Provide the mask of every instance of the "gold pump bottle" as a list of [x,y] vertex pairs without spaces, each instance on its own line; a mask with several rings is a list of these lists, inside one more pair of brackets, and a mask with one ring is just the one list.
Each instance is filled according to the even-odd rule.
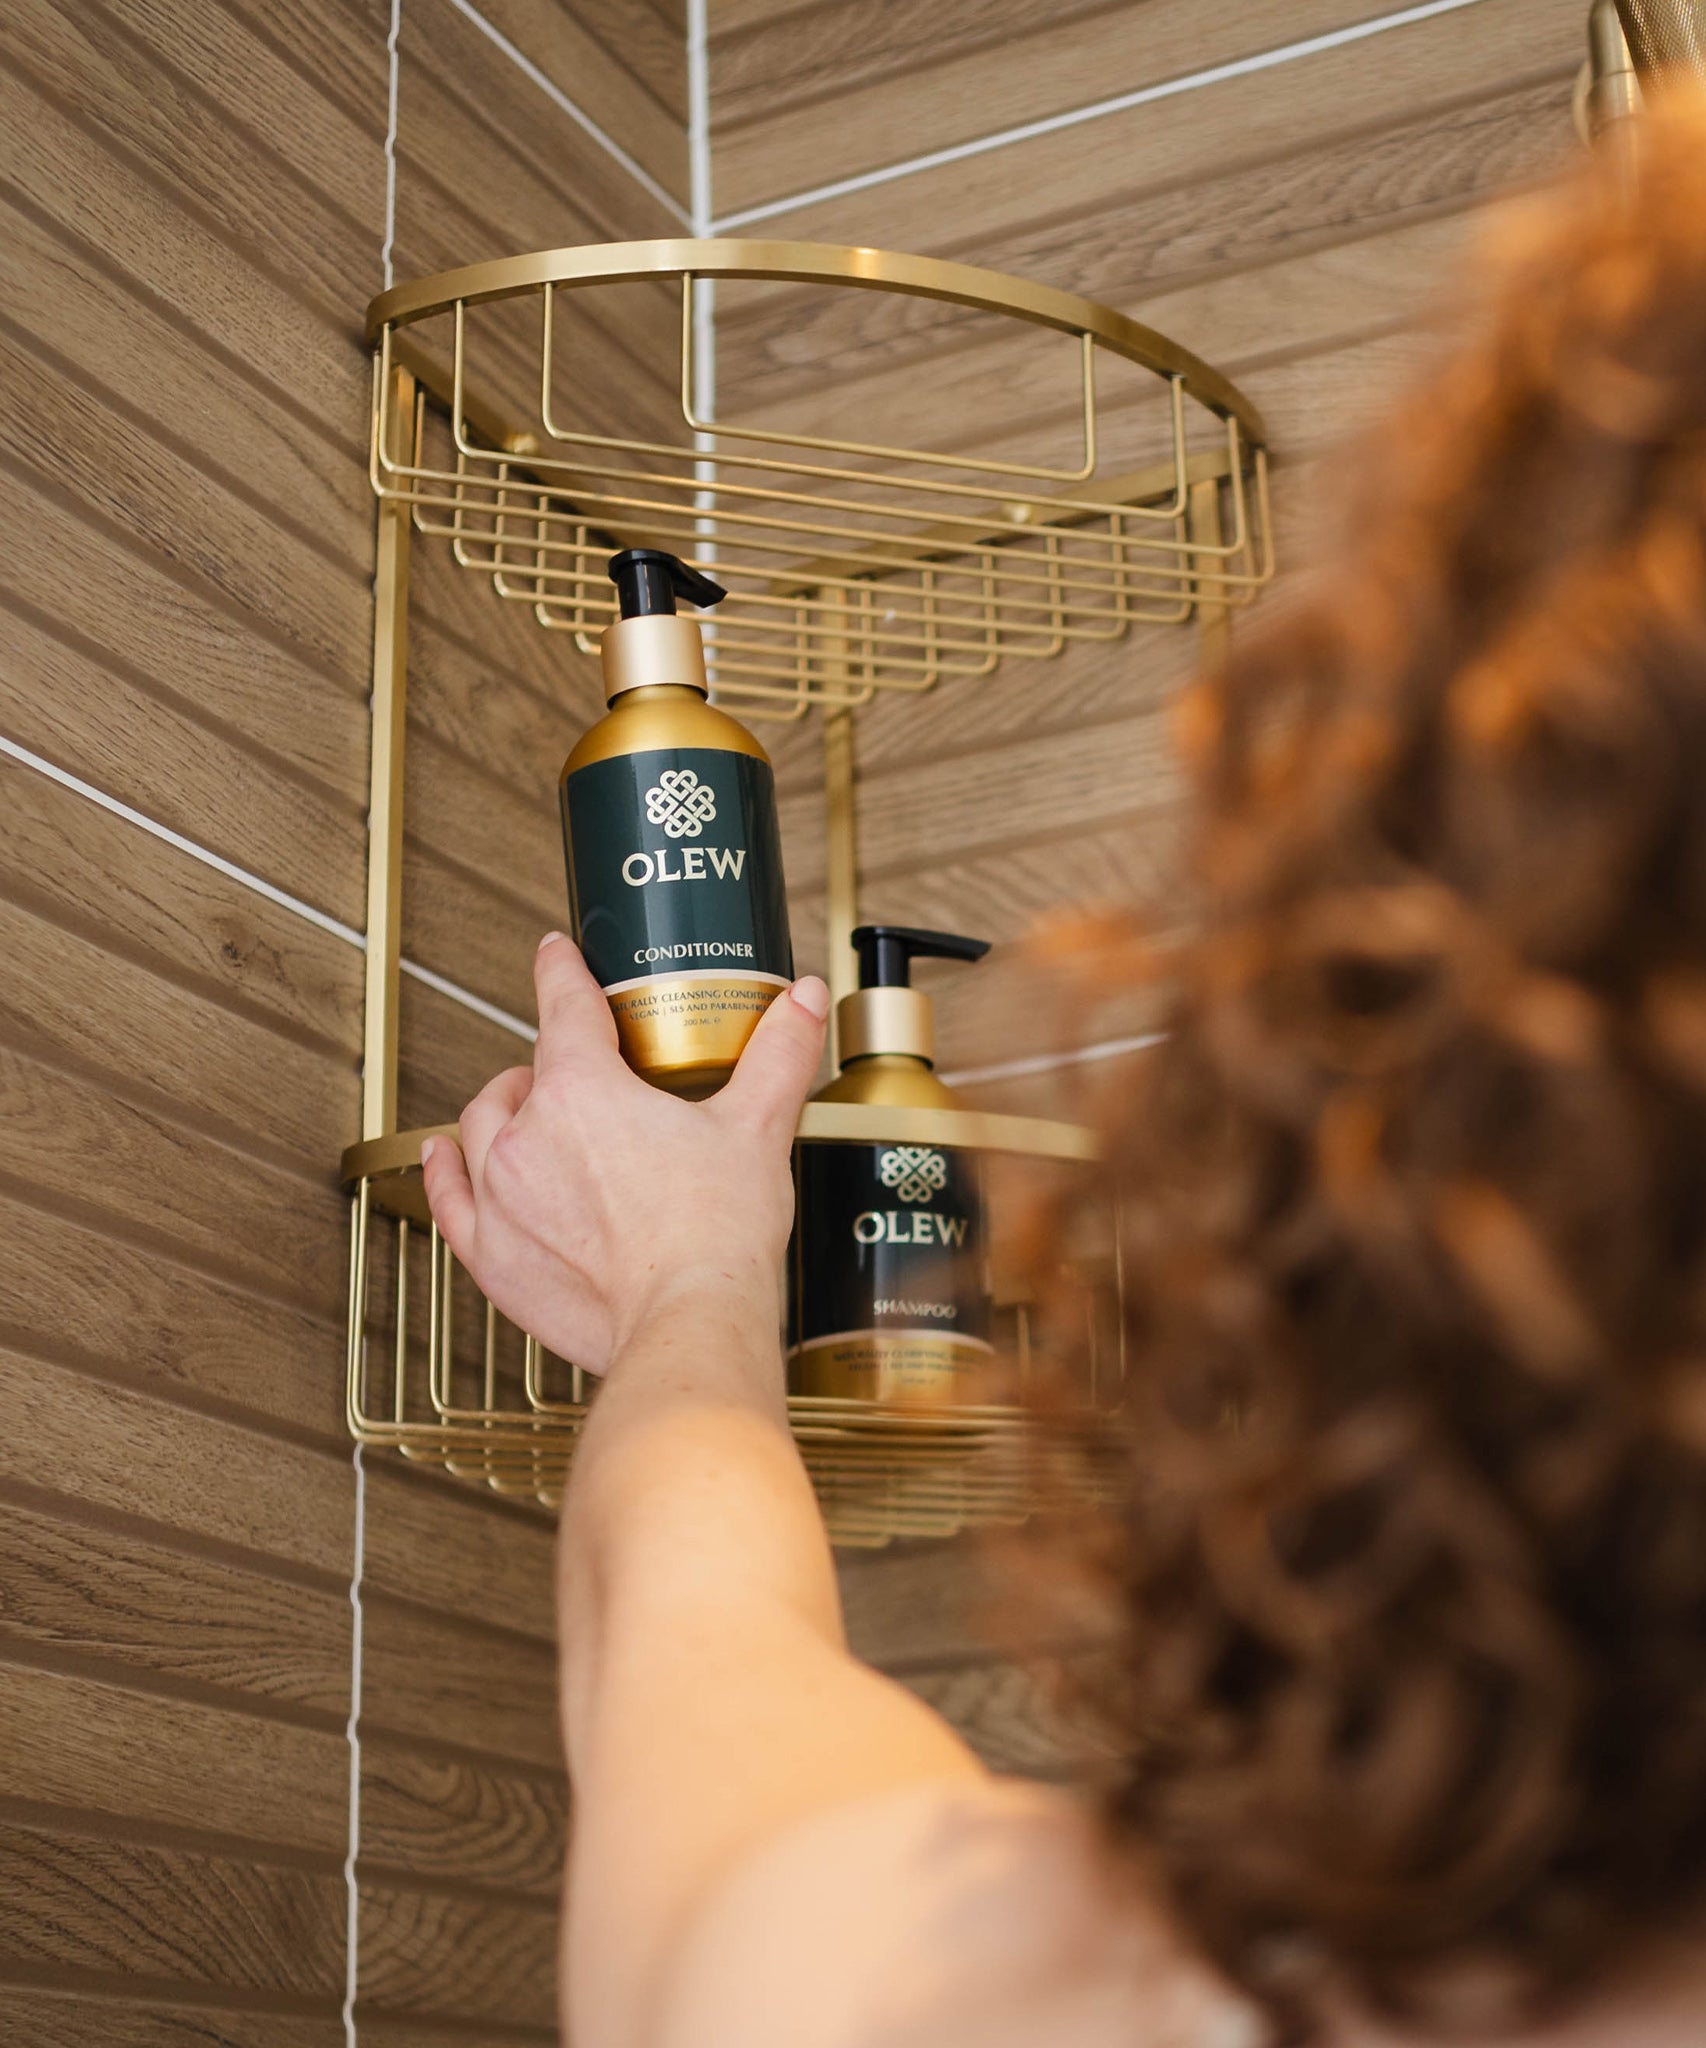
[[608,569],[619,595],[620,618],[603,633],[601,645],[609,710],[582,738],[563,765],[560,792],[574,936],[609,999],[625,1060],[643,1078],[685,1097],[708,1095],[728,1076],[765,1008],[794,978],[772,770],[763,746],[737,721],[709,704],[701,628],[675,612],[676,597],[709,608],[726,595],[722,588],[661,549],[628,549],[613,556]]
[[[799,1142],[795,1147],[796,1225],[790,1250],[789,1385],[796,1394],[859,1398],[910,1406],[966,1405],[997,1398],[981,1157],[967,1148],[916,1144],[898,1135],[894,1143]],[[836,1010],[841,1073],[813,1099],[898,1110],[963,1108],[962,1102],[933,1072],[933,1032],[930,999],[910,986],[910,963],[919,956],[979,961],[989,949],[985,942],[906,926],[864,926],[853,933],[862,984]]]

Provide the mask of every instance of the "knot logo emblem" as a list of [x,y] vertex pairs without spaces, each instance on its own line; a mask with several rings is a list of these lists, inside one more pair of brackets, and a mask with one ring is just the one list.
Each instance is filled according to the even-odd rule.
[[649,823],[662,826],[667,836],[676,839],[699,837],[705,825],[715,821],[716,803],[712,787],[701,783],[694,770],[664,770],[656,784],[645,793],[646,813]]
[[882,1152],[879,1161],[879,1176],[883,1186],[892,1190],[902,1202],[910,1204],[926,1202],[947,1184],[947,1164],[939,1152],[923,1146],[899,1146]]

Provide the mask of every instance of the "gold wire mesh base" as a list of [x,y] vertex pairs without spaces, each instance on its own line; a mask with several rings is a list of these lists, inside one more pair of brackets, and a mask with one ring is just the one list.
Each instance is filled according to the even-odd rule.
[[[426,1208],[417,1165],[423,1130],[356,1146],[346,1156],[346,1180],[353,1191],[346,1415],[355,1439],[509,1496],[557,1507],[598,1383],[506,1323],[454,1263]],[[870,1547],[901,1537],[944,1537],[974,1525],[1017,1524],[1040,1512],[1085,1504],[1094,1463],[1080,1454],[1103,1424],[1095,1407],[1043,1435],[1022,1406],[996,1405],[935,1410],[890,1408],[864,1400],[792,1396],[788,1414],[834,1543]],[[915,1112],[964,1137],[963,1123],[1041,1158],[1081,1161],[1089,1152],[1087,1134],[1072,1126],[958,1112]],[[1024,1303],[1009,1303],[1003,1311],[1021,1373],[1030,1345]],[[869,1117],[863,1105],[813,1105],[823,1109]],[[1102,1398],[1118,1387],[1111,1373]]]

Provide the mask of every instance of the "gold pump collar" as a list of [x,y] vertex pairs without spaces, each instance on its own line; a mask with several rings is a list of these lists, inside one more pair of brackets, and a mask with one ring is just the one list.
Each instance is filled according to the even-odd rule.
[[656,613],[618,620],[603,631],[600,643],[607,702],[634,688],[670,685],[686,686],[709,695],[701,627],[691,618],[675,614]]
[[913,1057],[933,1064],[934,1048],[931,1004],[927,995],[911,987],[860,988],[842,999],[837,1008],[837,1045],[842,1064],[863,1056],[882,1055]]

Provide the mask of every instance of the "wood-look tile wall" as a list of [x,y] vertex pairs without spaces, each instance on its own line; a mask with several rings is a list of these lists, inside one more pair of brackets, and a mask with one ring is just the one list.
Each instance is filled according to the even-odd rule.
[[[0,1104],[0,1896],[0,2038],[37,2048],[331,2048],[344,2041],[355,1478],[341,1411],[341,1332],[348,1226],[334,1165],[357,1122],[362,958],[357,947],[16,759],[0,756]],[[0,15],[0,535],[0,736],[347,927],[363,921],[373,509],[365,472],[368,371],[360,315],[384,276],[389,0],[17,0]],[[394,2046],[554,2039],[552,1959],[565,1801],[554,1709],[549,1520],[370,1459],[366,1481],[357,2037]],[[597,699],[580,664],[422,548],[414,596],[405,949],[411,958],[526,1016],[533,942],[564,910],[552,807],[556,764]],[[677,221],[539,82],[449,0],[403,0],[399,52],[394,263],[400,276],[518,248],[659,233]],[[684,26],[671,1],[489,0],[484,19],[672,195],[686,192]],[[404,1115],[438,1118],[524,1047],[414,980],[405,1000]],[[656,407],[667,325],[641,305],[605,341],[611,372]]]
[[[1585,46],[1582,0],[1492,0],[817,200],[820,188],[1397,12],[1375,0],[1061,0],[1045,10],[1001,0],[712,0],[710,50],[716,211],[759,216],[739,232],[889,246],[984,264],[1100,298],[1173,335],[1234,375],[1265,411],[1277,450],[1276,512],[1291,573],[1307,550],[1313,500],[1334,488],[1327,450],[1438,346],[1429,314],[1500,195],[1535,182],[1573,148],[1568,98]],[[1142,1029],[1142,1001],[1086,1019],[1053,1002],[1014,944],[1035,918],[1067,900],[1145,901],[1163,926],[1180,800],[1168,711],[1198,657],[1191,631],[1146,627],[1126,639],[861,713],[858,732],[861,909],[865,915],[973,931],[1001,943],[982,967],[928,970],[946,1067],[979,1070]],[[1077,391],[1056,337],[1023,339],[948,307],[743,287],[719,291],[719,405],[725,416],[927,447],[1059,461],[1074,449]],[[1061,1662],[1085,1646],[1047,1643],[1019,1662],[990,1655],[975,1542],[847,1557],[842,1576],[855,1645],[939,1705],[996,1767],[1056,1777],[1083,1753],[1052,1703]],[[777,748],[790,817],[791,894],[801,955],[816,965],[823,879],[812,734]],[[972,1100],[1024,1113],[1071,1113],[1075,1069],[966,1086]],[[1114,390],[1113,469],[1141,417]]]
[[[984,264],[1097,297],[1164,330],[1232,373],[1265,411],[1281,464],[1277,507],[1294,562],[1303,515],[1324,484],[1316,459],[1437,345],[1426,318],[1498,195],[1540,178],[1573,147],[1568,96],[1585,48],[1581,0],[1492,0],[1239,71],[1239,61],[1328,38],[1398,10],[1371,0],[1071,0],[1045,10],[988,0],[715,0],[710,55],[717,212],[758,216],[748,233],[892,246]],[[1167,711],[1196,654],[1188,632],[1146,627],[1120,646],[1083,649],[864,714],[859,728],[861,907],[865,914],[978,931],[1003,947],[983,968],[928,970],[947,1067],[974,1070],[1055,1051],[1087,1025],[1049,1002],[1010,948],[1035,915],[1064,900],[1162,893],[1178,806]],[[719,403],[726,414],[931,447],[1059,461],[1076,446],[1076,384],[1057,337],[1017,337],[952,307],[744,287],[719,297]],[[1162,95],[934,165],[911,160],[1162,86]],[[1107,466],[1128,466],[1153,416],[1108,380]],[[811,938],[822,884],[822,861],[808,848],[792,874],[797,928]],[[1061,1099],[1057,1085],[1030,1080],[974,1090],[990,1106],[1043,1110]],[[809,789],[815,764],[792,741],[783,756],[791,783]],[[1137,1007],[1095,1021],[1103,1036],[1142,1025]],[[860,189],[813,198],[839,181],[864,178]]]
[[[29,766],[0,754],[0,1104],[0,1890],[0,2036],[50,2048],[332,2048],[343,2039],[355,1490],[340,1400],[346,1218],[331,1169],[357,1118],[361,956],[351,943]],[[15,0],[0,13],[0,736],[347,927],[363,918],[371,540],[361,308],[383,280],[390,0]],[[810,190],[1373,16],[1371,0],[1066,0],[1045,11],[997,0],[711,0],[712,176],[719,215],[769,208],[761,231],[953,254],[1096,294],[1170,329],[1240,375],[1275,424],[1289,523],[1326,437],[1424,350],[1415,319],[1492,195],[1538,176],[1564,149],[1582,0],[1499,0],[809,204]],[[357,2037],[395,2048],[552,2039],[552,1948],[565,1799],[553,1713],[548,1521],[373,1459],[366,1477]],[[865,909],[1008,940],[1062,896],[1140,893],[1164,884],[1177,805],[1165,713],[1194,656],[1189,635],[1158,633],[872,714],[859,736]],[[481,0],[401,0],[393,257],[399,277],[509,250],[677,231],[677,217],[586,131],[578,107],[676,201],[687,199],[685,20],[680,0]],[[597,705],[589,666],[421,544],[412,604],[405,952],[523,1017],[534,939],[563,912],[551,786],[566,741]],[[723,294],[718,355],[724,411],[1023,450],[1064,431],[1055,363],[952,313],[801,301],[754,288]],[[856,1645],[938,1702],[1003,1767],[1057,1774],[1075,1746],[1044,1702],[1064,1641],[1015,1666],[984,1649],[967,1549],[926,1546],[850,1560],[844,1577]],[[404,988],[403,1120],[445,1117],[518,1049],[515,1038],[410,979]],[[581,403],[655,426],[672,403],[673,307],[636,292],[585,340]],[[948,1064],[993,1064],[1052,1046],[1060,1029],[1002,956],[940,991]],[[816,958],[823,882],[814,733],[777,745],[802,962]],[[989,1102],[1041,1107],[1048,1081],[986,1087]],[[489,371],[501,389],[522,373],[498,338]]]

